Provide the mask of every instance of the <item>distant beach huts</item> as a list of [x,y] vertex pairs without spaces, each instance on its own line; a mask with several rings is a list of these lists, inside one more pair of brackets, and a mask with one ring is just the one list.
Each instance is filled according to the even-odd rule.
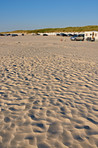
[[84,33],[85,35],[85,40],[91,41],[95,41],[98,40],[98,31],[88,31]]
[[[71,41],[72,39],[72,38],[77,36],[79,38],[76,40],[81,41],[80,36],[84,37],[83,38],[82,41],[86,40],[87,41],[98,41],[98,31],[87,31],[85,32],[54,32],[46,33],[48,32],[44,33],[32,33],[33,36],[39,35],[44,36],[60,36],[67,37],[71,37]],[[0,33],[0,36],[13,36],[11,37],[20,36],[28,35],[25,33],[10,33],[12,34],[8,33],[4,33],[6,34]],[[30,35],[32,34],[27,34]]]

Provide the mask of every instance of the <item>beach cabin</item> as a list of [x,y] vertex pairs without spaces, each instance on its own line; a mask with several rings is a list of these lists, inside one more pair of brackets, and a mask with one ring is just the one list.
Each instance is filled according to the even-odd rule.
[[97,40],[98,42],[98,31],[88,31],[84,33],[85,35],[85,40],[91,39],[92,41],[94,38],[95,42]]

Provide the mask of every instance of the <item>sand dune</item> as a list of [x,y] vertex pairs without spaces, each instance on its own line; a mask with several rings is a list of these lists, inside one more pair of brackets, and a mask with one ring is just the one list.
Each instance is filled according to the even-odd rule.
[[43,37],[25,36],[23,37],[17,37],[13,38],[9,37],[0,37],[0,148],[98,148],[98,63],[97,59],[98,55],[98,42],[93,43],[89,42],[72,42],[67,38],[63,38],[62,42],[59,37]]

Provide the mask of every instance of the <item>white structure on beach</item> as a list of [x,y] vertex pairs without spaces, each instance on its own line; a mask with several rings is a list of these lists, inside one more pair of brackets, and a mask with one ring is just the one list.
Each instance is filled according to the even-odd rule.
[[98,31],[88,31],[84,33],[85,35],[85,40],[88,38],[95,39],[95,41],[98,40]]

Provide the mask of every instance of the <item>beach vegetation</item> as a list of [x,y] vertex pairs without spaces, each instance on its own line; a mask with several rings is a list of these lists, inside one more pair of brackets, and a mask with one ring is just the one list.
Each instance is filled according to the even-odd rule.
[[[92,31],[98,31],[98,26],[96,25],[91,26],[93,25],[89,26],[85,26],[79,27],[73,27],[59,28],[46,28],[42,29],[30,30],[17,30],[9,32],[6,32],[7,33],[26,33],[27,34],[34,33],[38,34],[36,33],[43,33],[56,32],[79,32]],[[1,32],[4,33],[5,33],[5,32]]]

